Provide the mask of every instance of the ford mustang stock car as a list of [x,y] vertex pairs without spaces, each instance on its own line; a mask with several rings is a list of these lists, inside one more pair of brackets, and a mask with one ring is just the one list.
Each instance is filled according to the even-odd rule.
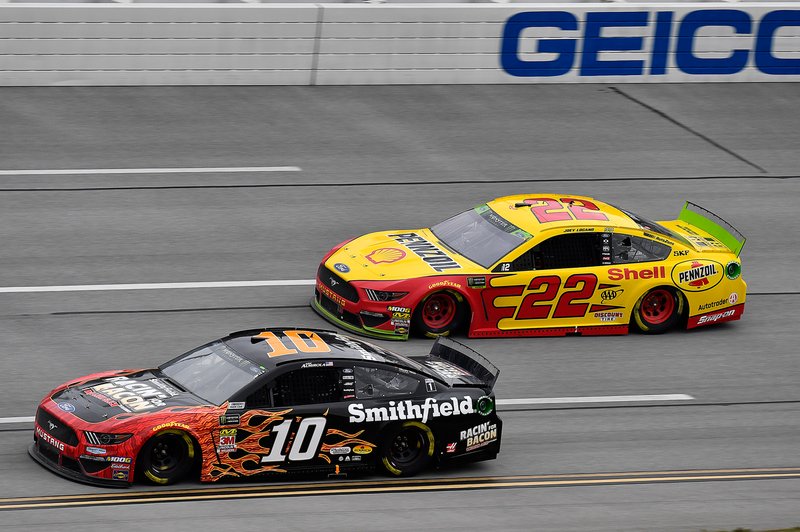
[[396,476],[412,475],[427,467],[452,462],[494,459],[499,452],[502,424],[497,415],[492,389],[500,371],[483,357],[457,342],[437,340],[428,356],[404,356],[332,331],[268,329],[240,331],[192,350],[154,369],[109,371],[80,378],[59,386],[42,400],[35,417],[34,440],[28,452],[38,463],[71,480],[110,487],[127,487],[136,479],[169,485],[193,473],[202,481],[300,473],[339,475],[378,468]]
[[741,319],[747,294],[739,257],[745,236],[715,214],[687,201],[676,220],[655,222],[589,197],[552,194],[530,194],[497,198],[428,228],[370,233],[339,244],[326,254],[318,269],[312,308],[325,319],[347,330],[373,337],[402,340],[414,332],[437,337],[464,328],[470,337],[627,334],[631,325],[646,333],[661,333],[677,325],[691,328]]

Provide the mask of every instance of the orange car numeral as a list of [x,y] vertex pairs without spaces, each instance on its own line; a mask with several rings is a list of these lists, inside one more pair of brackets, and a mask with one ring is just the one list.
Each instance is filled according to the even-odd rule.
[[291,348],[286,346],[281,339],[274,332],[268,331],[264,331],[254,337],[257,338],[263,338],[271,348],[269,355],[268,353],[269,358],[295,354],[299,351],[305,353],[326,353],[331,352],[330,346],[317,334],[311,331],[295,330],[284,331],[285,336],[290,340],[296,349]]

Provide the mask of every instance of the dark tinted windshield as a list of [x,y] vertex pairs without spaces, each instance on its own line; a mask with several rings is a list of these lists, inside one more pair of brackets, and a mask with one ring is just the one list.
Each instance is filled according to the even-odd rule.
[[488,268],[531,237],[530,234],[520,229],[500,216],[487,205],[481,205],[469,211],[464,212],[440,223],[430,228],[440,241],[450,248],[474,262]]
[[230,398],[233,394],[248,384],[257,377],[264,373],[264,368],[239,355],[220,340],[187,353],[161,366],[160,369],[171,379],[188,391],[214,404],[220,405]]

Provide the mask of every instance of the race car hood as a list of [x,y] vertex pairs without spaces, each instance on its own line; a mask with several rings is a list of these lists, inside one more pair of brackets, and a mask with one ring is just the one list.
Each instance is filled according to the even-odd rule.
[[166,408],[179,406],[188,407],[207,405],[208,402],[188,392],[182,390],[172,383],[157,368],[123,373],[116,372],[105,377],[93,378],[71,385],[53,394],[52,399],[62,411],[70,413],[85,421],[92,423],[102,422],[121,414],[131,414],[138,415],[157,412]]
[[388,281],[438,275],[451,275],[485,273],[485,269],[444,246],[428,228],[415,230],[400,230],[371,233],[354,239],[332,254],[326,262],[326,267],[335,272],[346,281],[361,280],[375,280]]

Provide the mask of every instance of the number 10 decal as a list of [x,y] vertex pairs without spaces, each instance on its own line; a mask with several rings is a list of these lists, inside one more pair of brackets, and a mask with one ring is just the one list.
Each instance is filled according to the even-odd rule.
[[[566,291],[559,297],[551,318],[567,318],[584,317],[589,307],[588,301],[580,302],[591,298],[598,283],[597,275],[591,274],[573,274],[564,283],[564,289],[571,289],[581,287],[577,290]],[[531,293],[525,296],[520,305],[514,319],[520,320],[529,319],[547,319],[551,312],[553,305],[546,303],[554,300],[561,286],[561,278],[552,275],[533,278],[526,289],[531,290],[538,290],[544,287],[543,291]]]
[[[327,420],[323,417],[309,417],[301,420],[294,439],[288,453],[288,459],[294,461],[303,461],[313,459],[320,446]],[[272,428],[271,432],[275,435],[275,439],[268,455],[261,457],[261,463],[283,462],[287,457],[284,450],[294,419],[287,419]]]

